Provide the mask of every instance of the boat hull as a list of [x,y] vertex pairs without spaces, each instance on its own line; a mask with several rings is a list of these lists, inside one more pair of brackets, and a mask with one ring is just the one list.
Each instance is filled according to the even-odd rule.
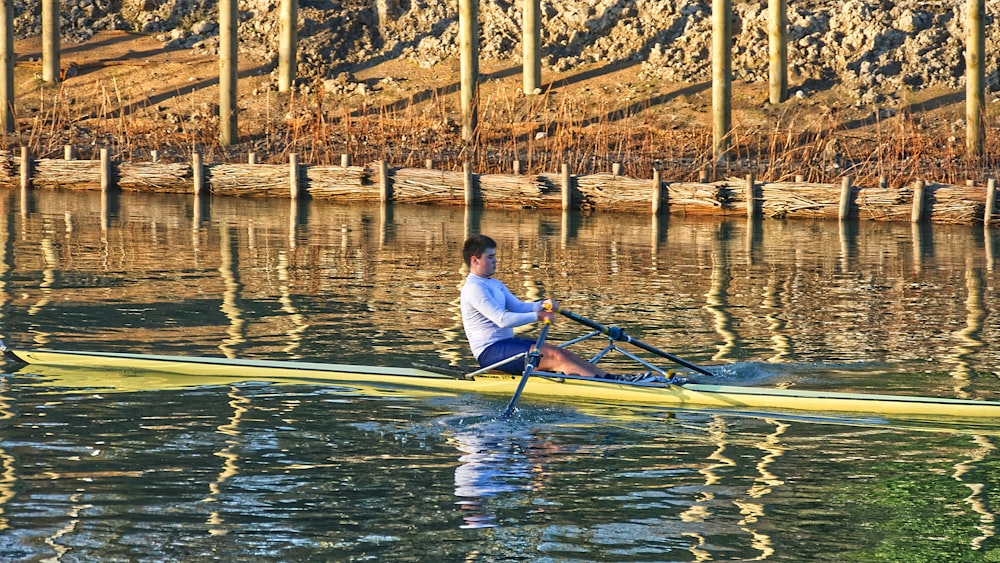
[[[333,385],[386,392],[406,390],[430,393],[475,393],[510,397],[517,387],[520,376],[489,373],[465,380],[417,368],[366,366],[288,361],[277,361],[116,353],[39,350],[7,350],[8,357],[28,365],[18,372],[52,377],[58,374],[64,385],[88,388],[105,388],[131,391],[254,382]],[[886,415],[1000,419],[1000,402],[928,397],[834,392],[699,384],[690,383],[685,385],[635,384],[586,378],[532,376],[523,390],[523,396],[559,400],[637,406],[750,410],[781,410]]]

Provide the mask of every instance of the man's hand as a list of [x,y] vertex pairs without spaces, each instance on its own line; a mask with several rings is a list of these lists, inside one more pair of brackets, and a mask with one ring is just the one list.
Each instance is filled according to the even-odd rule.
[[542,309],[538,312],[537,317],[539,321],[546,321],[550,323],[554,323],[556,315],[556,311],[558,310],[558,303],[551,299],[546,299],[542,301]]

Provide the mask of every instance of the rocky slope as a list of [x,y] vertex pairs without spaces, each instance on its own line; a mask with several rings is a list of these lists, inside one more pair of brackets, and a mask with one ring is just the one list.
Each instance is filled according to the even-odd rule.
[[[890,102],[902,91],[938,85],[955,89],[963,83],[966,3],[937,1],[815,0],[789,3],[789,66],[793,85],[802,90],[840,82],[858,104]],[[641,78],[677,82],[704,82],[710,79],[711,3],[688,0],[669,2],[646,0],[548,0],[542,4],[544,63],[551,70],[564,71],[587,62],[641,61]],[[457,54],[457,2],[430,2],[426,0],[300,0],[299,67],[303,83],[324,81],[344,86],[346,72],[391,58],[405,58],[427,68]],[[174,46],[214,53],[217,47],[216,2],[207,0],[62,0],[62,30],[66,42],[84,41],[97,30],[122,29],[155,34]],[[761,83],[767,80],[767,6],[758,2],[733,2],[733,58],[734,80]],[[481,58],[520,62],[520,2],[480,0]],[[244,0],[239,3],[241,54],[266,62],[276,58],[278,0]],[[40,33],[40,6],[38,1],[16,1],[16,33],[22,37]],[[999,3],[987,3],[987,54],[1000,48],[1000,30],[992,23],[1000,12]],[[995,58],[987,57],[987,88],[1000,90],[1000,79]]]

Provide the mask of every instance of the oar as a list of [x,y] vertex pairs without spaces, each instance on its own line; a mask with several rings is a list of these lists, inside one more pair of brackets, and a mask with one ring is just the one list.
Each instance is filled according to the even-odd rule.
[[605,334],[613,340],[622,341],[626,342],[649,352],[671,360],[677,364],[695,371],[704,375],[712,376],[716,375],[704,368],[689,362],[671,354],[633,338],[626,333],[624,329],[614,326],[607,326],[567,310],[559,308],[557,312],[579,323]]
[[551,321],[546,318],[534,348],[528,355],[528,359],[521,379],[515,392],[501,417],[506,418],[510,417],[513,413],[517,401],[524,388],[527,381],[531,374],[538,365],[541,358],[541,349],[547,336],[548,331],[551,325]]

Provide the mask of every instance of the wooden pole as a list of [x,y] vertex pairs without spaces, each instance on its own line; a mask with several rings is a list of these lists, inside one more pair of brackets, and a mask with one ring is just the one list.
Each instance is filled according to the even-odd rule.
[[616,176],[620,176],[622,173],[622,164],[618,162],[616,162],[612,164],[612,175]]
[[75,147],[70,144],[66,144],[68,145],[64,145],[64,160],[71,161],[76,159]]
[[289,153],[289,179],[290,195],[293,200],[298,199],[300,195],[300,174],[299,159],[297,153]]
[[995,209],[996,189],[997,182],[995,178],[989,178],[987,185],[986,200],[984,214],[984,225],[990,226]]
[[842,182],[838,214],[838,218],[843,221],[849,218],[852,189],[852,177],[844,177]]
[[472,206],[475,201],[473,172],[471,162],[465,161],[463,164],[464,201],[466,206]]
[[478,125],[478,81],[479,77],[478,58],[478,0],[459,0],[459,28],[461,100],[462,128],[462,139],[467,143],[473,143]]
[[28,147],[22,145],[21,150],[20,183],[20,187],[25,190],[31,187],[32,160],[30,151]]
[[516,176],[523,174],[522,164],[520,160],[514,160],[512,164],[512,174]]
[[922,218],[924,209],[924,198],[925,184],[923,180],[917,180],[914,185],[913,194],[913,199],[911,217],[911,222],[916,223],[920,222]]
[[160,158],[159,157],[159,151],[155,149],[154,149],[150,151],[150,158],[151,162],[159,162]]
[[787,72],[787,0],[769,0],[768,5],[769,16],[768,21],[769,49],[769,99],[771,104],[778,104],[784,102],[787,98],[788,85]]
[[754,173],[750,172],[746,178],[746,209],[748,218],[755,218],[757,214],[756,193]]
[[14,87],[14,60],[15,56],[13,43],[14,37],[13,21],[13,1],[3,1],[0,6],[0,16],[3,20],[0,24],[0,60],[2,60],[2,67],[3,76],[0,82],[0,119],[0,129],[7,133],[13,132],[15,124],[14,115],[15,92]]
[[985,14],[985,0],[968,0],[968,33],[966,49],[966,120],[967,124],[966,139],[967,154],[971,157],[982,157],[984,150],[985,128],[983,120],[985,105],[985,76],[984,65],[985,41],[985,30],[984,26]]
[[281,0],[279,16],[278,81],[278,92],[288,92],[292,87],[296,78],[297,68],[296,58],[297,54],[297,22],[298,0]]
[[523,90],[526,95],[540,94],[541,90],[541,37],[540,0],[523,0],[522,44],[523,50]]
[[712,34],[712,72],[713,116],[713,157],[716,162],[724,162],[727,158],[729,141],[728,137],[731,123],[731,0],[712,0],[713,29]]
[[[663,194],[663,189],[660,169],[654,167],[653,172],[653,186],[651,211],[654,216],[659,214],[661,210]],[[654,238],[656,236],[654,232]]]
[[434,169],[434,161],[432,158],[428,158],[426,159],[425,160],[425,169],[431,170]]
[[110,155],[109,149],[105,148],[100,148],[100,179],[101,191],[106,193],[111,189],[113,180],[112,175]]
[[341,166],[345,168],[350,167],[352,163],[351,160],[351,155],[344,152],[341,156]]
[[562,208],[565,212],[570,209],[572,202],[572,179],[569,163],[562,163]]
[[218,8],[219,12],[219,93],[220,97],[219,106],[220,125],[219,140],[223,146],[229,146],[237,143],[237,73],[238,65],[237,50],[238,46],[237,31],[237,0],[219,0]]
[[60,49],[59,0],[42,0],[41,12],[42,34],[42,80],[48,84],[57,84],[60,79]]
[[258,163],[258,157],[257,153],[253,151],[249,151],[248,154],[248,164],[250,165],[254,165]]
[[378,162],[379,170],[380,202],[386,202],[392,199],[391,187],[389,182],[388,165],[386,159]]
[[205,193],[205,182],[204,171],[202,163],[202,155],[198,152],[194,152],[192,155],[192,167],[193,189],[195,195],[201,195]]

